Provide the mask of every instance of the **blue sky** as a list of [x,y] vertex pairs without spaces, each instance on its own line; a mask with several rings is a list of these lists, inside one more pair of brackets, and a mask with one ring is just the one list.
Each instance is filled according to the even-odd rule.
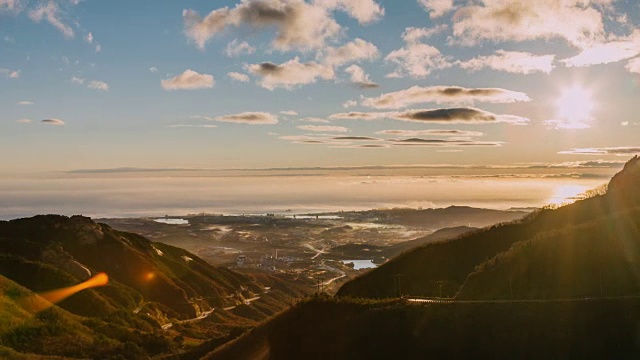
[[0,164],[2,173],[129,167],[154,168],[246,168],[426,164],[483,164],[562,163],[595,160],[619,162],[640,151],[637,103],[640,93],[640,4],[636,1],[611,0],[475,1],[423,0],[378,1],[368,0],[140,1],[54,0],[43,1],[0,0],[0,151],[11,156]]

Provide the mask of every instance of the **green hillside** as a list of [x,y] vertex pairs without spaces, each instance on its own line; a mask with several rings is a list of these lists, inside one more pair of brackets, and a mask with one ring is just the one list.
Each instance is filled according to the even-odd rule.
[[[106,225],[96,223],[87,217],[47,215],[0,222],[0,276],[12,284],[18,284],[25,291],[37,293],[75,285],[100,272],[106,272],[111,280],[107,286],[81,291],[43,312],[26,312],[14,304],[9,290],[0,300],[3,310],[0,319],[1,351],[34,352],[45,355],[61,355],[73,357],[93,357],[110,352],[131,354],[128,358],[144,358],[149,355],[177,353],[211,339],[228,339],[231,334],[239,335],[242,331],[287,308],[294,299],[304,296],[306,290],[303,286],[264,274],[257,276],[239,274],[224,268],[213,267],[195,255],[179,248],[160,243],[154,243],[138,235],[116,231]],[[19,332],[24,327],[16,326],[23,318],[40,319],[38,327],[25,330],[29,336]],[[57,347],[47,346],[31,341],[36,336],[42,341],[53,341]],[[52,328],[68,333],[66,340],[58,340]],[[76,322],[88,328],[76,333],[87,335],[73,337]],[[249,306],[242,305],[248,298],[259,298]],[[61,313],[75,316],[66,321],[67,317],[58,318]]]

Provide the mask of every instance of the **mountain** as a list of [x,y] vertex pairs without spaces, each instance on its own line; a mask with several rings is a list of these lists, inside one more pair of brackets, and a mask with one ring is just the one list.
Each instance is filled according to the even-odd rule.
[[[497,225],[467,234],[451,241],[434,243],[408,252],[344,285],[338,292],[339,296],[374,298],[396,297],[401,292],[406,295],[455,297],[469,279],[470,275],[482,270],[504,266],[505,256],[513,257],[516,252],[522,256],[531,256],[537,251],[554,253],[555,259],[540,263],[527,260],[519,260],[530,269],[521,273],[529,278],[518,279],[518,286],[548,290],[520,290],[526,293],[537,293],[549,297],[565,294],[600,293],[600,275],[596,273],[598,281],[591,284],[589,290],[571,291],[576,286],[565,286],[561,292],[559,286],[532,282],[534,278],[544,281],[551,281],[558,273],[558,266],[565,266],[567,271],[581,273],[578,259],[589,268],[588,279],[593,279],[596,264],[606,260],[599,268],[606,266],[610,271],[603,271],[603,276],[616,277],[618,272],[634,273],[640,271],[636,255],[640,240],[637,235],[637,223],[635,215],[640,204],[640,160],[635,156],[610,182],[607,193],[599,195],[556,209],[543,209],[523,219]],[[618,286],[618,292],[634,294],[640,289],[628,280],[620,280],[620,284],[612,281],[605,286]],[[498,280],[502,290],[513,288],[516,274],[508,271],[505,279]],[[557,249],[553,250],[546,246],[544,250],[537,247],[554,243]],[[594,248],[592,252],[578,251],[580,246]],[[468,294],[471,285],[469,283],[461,294]],[[608,260],[603,257],[609,253]]]
[[[270,316],[288,308],[293,299],[304,296],[306,289],[264,274],[257,276],[240,274],[227,269],[214,267],[186,250],[160,243],[155,243],[135,234],[120,232],[81,216],[44,215],[31,218],[0,222],[0,277],[36,293],[75,285],[100,272],[106,272],[111,280],[107,286],[84,290],[63,300],[50,309],[58,313],[71,314],[80,322],[100,327],[133,329],[143,338],[156,339],[155,349],[141,347],[139,352],[147,355],[178,351],[183,344],[172,340],[177,337],[188,338],[193,345],[212,338],[225,338],[236,329],[249,327]],[[69,351],[68,347],[60,346],[41,353],[46,355],[87,356],[87,352]],[[4,291],[0,299],[11,299],[11,292]],[[4,339],[6,335],[0,334],[0,345],[13,342]],[[60,328],[67,329],[66,323]]]
[[[219,348],[209,354],[208,359],[252,358],[257,359],[340,359],[443,358],[454,359],[485,358],[502,359],[525,358],[635,359],[640,357],[640,203],[640,159],[635,157],[609,182],[607,192],[557,209],[542,209],[524,219],[471,232],[448,241],[431,243],[405,253],[343,286],[335,298],[317,298],[300,304],[235,341]],[[421,296],[450,298],[417,304],[414,298]]]
[[392,258],[408,250],[434,242],[449,240],[457,237],[463,234],[478,229],[473,227],[461,226],[439,229],[432,233],[422,237],[388,246],[379,246],[363,243],[354,243],[337,246],[331,249],[333,254],[349,259],[358,258],[373,258],[375,263],[379,259],[385,260]]

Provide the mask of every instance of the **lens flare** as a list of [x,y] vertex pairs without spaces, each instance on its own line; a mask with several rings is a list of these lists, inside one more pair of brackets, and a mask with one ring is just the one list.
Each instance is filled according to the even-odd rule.
[[57,303],[65,299],[74,294],[86,289],[103,286],[107,285],[109,281],[108,275],[102,271],[84,282],[70,287],[59,289],[53,290],[39,294],[40,296],[48,301],[53,304]]

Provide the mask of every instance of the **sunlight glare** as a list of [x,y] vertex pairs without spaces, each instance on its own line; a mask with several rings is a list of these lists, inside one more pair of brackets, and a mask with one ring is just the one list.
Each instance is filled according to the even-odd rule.
[[549,205],[560,206],[570,204],[582,198],[580,195],[584,194],[588,189],[588,187],[579,185],[560,185],[554,189],[554,192],[548,201]]
[[575,128],[582,128],[587,120],[590,120],[594,105],[590,92],[579,86],[575,85],[564,90],[557,102],[558,111],[557,115],[558,119],[565,121],[567,125],[575,125]]

